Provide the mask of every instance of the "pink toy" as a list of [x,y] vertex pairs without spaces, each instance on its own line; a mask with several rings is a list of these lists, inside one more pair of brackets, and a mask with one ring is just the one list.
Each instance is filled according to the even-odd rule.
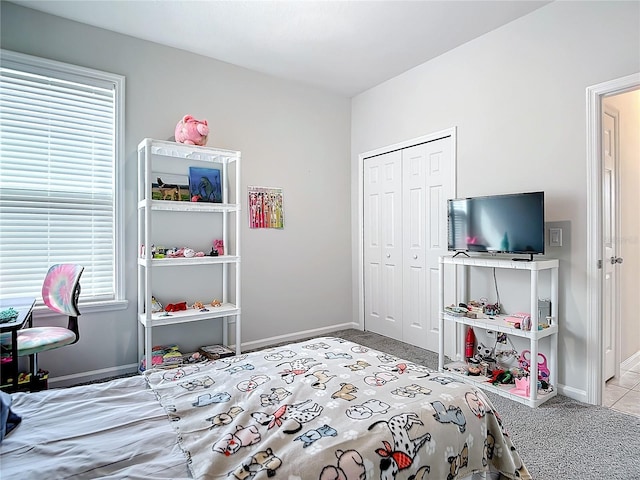
[[[548,382],[550,376],[550,372],[547,365],[547,360],[544,354],[538,352],[538,379]],[[528,350],[524,350],[521,354],[519,360],[519,365],[522,370],[528,373],[531,362],[531,352]]]
[[220,255],[224,255],[224,245],[223,240],[217,239],[213,241],[213,246],[217,251],[219,256]]
[[185,115],[177,124],[175,130],[175,138],[176,142],[185,144],[202,146],[206,145],[209,132],[207,120],[203,120],[201,121],[197,120],[190,115]]

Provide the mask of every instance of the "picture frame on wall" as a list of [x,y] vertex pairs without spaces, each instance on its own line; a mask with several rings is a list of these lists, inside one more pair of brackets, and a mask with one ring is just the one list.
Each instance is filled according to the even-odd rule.
[[284,209],[283,192],[282,188],[270,187],[248,186],[249,223],[249,227],[253,229],[261,228],[284,229]]
[[221,176],[219,169],[196,167],[189,167],[189,190],[192,201],[214,203],[222,203]]

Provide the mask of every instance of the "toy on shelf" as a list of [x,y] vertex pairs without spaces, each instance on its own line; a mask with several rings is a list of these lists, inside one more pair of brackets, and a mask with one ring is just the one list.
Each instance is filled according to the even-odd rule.
[[192,115],[185,115],[177,124],[175,130],[175,138],[176,142],[191,145],[205,146],[207,142],[209,131],[207,120],[198,121]]
[[192,249],[187,247],[182,247],[180,248],[174,248],[166,251],[166,256],[170,258],[178,258],[182,257],[186,258],[201,257],[205,256],[203,251],[196,252]]
[[218,307],[222,305],[220,301],[221,300],[215,299],[211,301],[211,306]]
[[499,315],[501,310],[501,306],[497,303],[495,304],[488,304],[484,306],[484,313],[487,315]]
[[202,302],[197,301],[197,302],[194,303],[192,307],[193,309],[197,309],[201,312],[207,312],[209,311]]
[[153,296],[152,295],[151,302],[151,312],[154,313],[158,313],[164,311],[164,308],[161,302],[160,302]]
[[187,302],[181,302],[173,304],[169,304],[165,307],[165,311],[168,312],[175,312],[187,310]]
[[471,318],[482,318],[484,314],[484,310],[485,302],[481,301],[470,300],[466,305],[468,312],[467,316]]
[[510,389],[509,392],[520,396],[529,397],[530,393],[530,386],[529,377],[524,377],[520,378],[515,378],[515,387]]
[[[540,380],[549,383],[550,372],[547,365],[547,360],[544,354],[538,352],[538,380]],[[531,352],[528,350],[524,350],[521,354],[519,360],[519,365],[522,370],[528,375],[530,371],[531,357]]]
[[213,247],[217,252],[219,256],[224,255],[224,244],[223,240],[219,239],[217,239],[213,241]]
[[475,339],[475,335],[472,327],[468,327],[466,336],[465,345],[465,357],[467,360],[472,357],[473,357],[474,353]]
[[511,370],[494,369],[488,382],[494,384],[492,385],[509,384],[514,383],[514,379],[516,378]]

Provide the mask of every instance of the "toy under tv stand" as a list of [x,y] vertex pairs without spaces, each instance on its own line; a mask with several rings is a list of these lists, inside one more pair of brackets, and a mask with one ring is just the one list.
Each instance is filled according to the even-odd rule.
[[[558,373],[557,351],[559,326],[558,317],[558,278],[559,260],[555,259],[516,261],[486,256],[467,257],[447,255],[439,257],[439,346],[438,367],[439,371],[447,371],[448,375],[462,378],[475,384],[479,387],[532,407],[536,407],[557,395]],[[482,376],[467,376],[444,364],[444,321],[453,322],[456,326],[483,329],[529,339],[529,349],[532,359],[538,359],[540,340],[549,337],[545,350],[548,361],[549,378],[548,383],[554,388],[546,392],[538,392],[538,388],[530,388],[527,396],[510,391],[514,385],[494,385],[488,382],[489,378]],[[530,308],[532,330],[523,330],[506,321],[507,315],[491,315],[484,318],[472,318],[445,313],[445,270],[446,266],[453,266],[446,269],[448,274],[455,272],[460,273],[459,282],[462,287],[459,298],[454,303],[468,302],[468,287],[469,269],[474,268],[497,268],[523,271],[528,271],[530,276],[530,303],[528,307],[523,307],[523,311]],[[539,272],[549,272],[550,278],[551,324],[546,328],[538,329]],[[466,333],[457,328],[453,330],[456,337],[456,359],[464,359]],[[531,361],[529,378],[538,379],[538,362]]]

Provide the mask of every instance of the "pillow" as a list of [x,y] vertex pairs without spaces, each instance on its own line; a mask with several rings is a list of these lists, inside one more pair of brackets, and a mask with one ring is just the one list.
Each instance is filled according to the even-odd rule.
[[7,393],[0,391],[0,444],[6,435],[7,435],[20,424],[22,418],[13,412],[11,410],[10,406],[13,398]]

